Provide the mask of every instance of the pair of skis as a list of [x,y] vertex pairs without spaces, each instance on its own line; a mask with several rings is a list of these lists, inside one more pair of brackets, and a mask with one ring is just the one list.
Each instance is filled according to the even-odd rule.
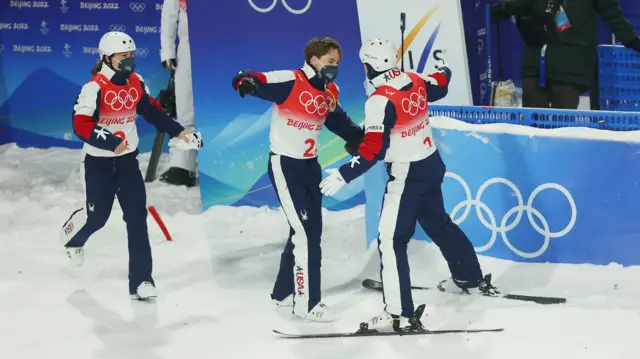
[[[556,304],[561,304],[566,303],[566,298],[556,297],[536,296],[532,296],[513,294],[503,294],[499,293],[496,295],[482,295],[491,298],[499,298],[522,301],[533,302],[539,304],[547,305]],[[382,283],[378,281],[371,279],[366,279],[362,281],[362,286],[368,289],[378,291],[382,291]],[[429,287],[411,286],[411,289],[416,290],[432,290],[436,288]]]
[[423,327],[420,321],[425,309],[425,305],[423,304],[418,307],[409,321],[410,326],[397,331],[387,332],[379,332],[376,330],[369,329],[366,323],[361,323],[359,331],[348,333],[328,333],[306,334],[291,334],[285,333],[275,330],[272,331],[282,338],[297,339],[311,339],[334,338],[362,337],[383,336],[402,336],[425,335],[433,335],[457,333],[499,332],[504,330],[503,328],[493,329],[478,329],[456,330],[429,330]]
[[[275,330],[272,331],[281,338],[296,339],[312,339],[335,338],[363,337],[382,336],[402,336],[425,335],[435,335],[460,333],[465,334],[495,332],[501,332],[505,328],[487,329],[463,329],[441,330],[429,330],[425,328],[420,324],[404,330],[389,332],[380,332],[366,328],[362,323],[358,331],[354,332],[336,333],[294,334],[285,333]],[[497,294],[495,295],[485,295],[491,298],[499,298],[531,302],[547,305],[552,304],[561,304],[566,302],[566,298],[555,297],[533,296],[510,294]],[[382,291],[382,283],[372,279],[365,279],[362,283],[362,287],[376,291]],[[422,315],[426,306],[423,304],[418,307],[412,319],[414,323],[420,323],[419,319]],[[428,287],[412,286],[411,288],[415,290],[431,290],[434,288]]]

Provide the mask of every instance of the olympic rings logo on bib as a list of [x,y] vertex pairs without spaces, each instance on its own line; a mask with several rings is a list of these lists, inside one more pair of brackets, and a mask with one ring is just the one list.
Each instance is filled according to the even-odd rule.
[[402,108],[404,112],[408,114],[413,116],[417,115],[420,110],[424,110],[427,104],[426,99],[426,93],[424,88],[420,87],[417,92],[411,93],[408,99],[406,98],[402,100]]
[[320,95],[314,97],[311,93],[307,91],[303,91],[299,97],[300,102],[304,107],[307,113],[312,115],[316,115],[322,116],[326,115],[329,111],[334,109],[334,101],[332,97]]
[[137,90],[133,87],[128,90],[120,90],[116,93],[117,92],[111,90],[106,93],[104,97],[104,102],[108,105],[115,111],[119,111],[125,109],[132,110],[139,98],[139,94]]

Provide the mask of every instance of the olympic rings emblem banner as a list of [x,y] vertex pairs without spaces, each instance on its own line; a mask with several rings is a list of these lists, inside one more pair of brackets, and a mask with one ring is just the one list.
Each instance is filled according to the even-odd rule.
[[[447,118],[433,117],[431,122],[436,143],[448,169],[442,186],[446,209],[452,220],[468,235],[478,254],[517,261],[536,262],[608,264],[613,262],[625,265],[640,265],[640,222],[636,218],[640,212],[640,157],[640,134],[614,132],[583,128],[539,129],[507,124],[491,125],[474,125]],[[377,164],[365,181],[367,201],[367,245],[375,244],[378,232],[380,204],[387,178],[384,168]],[[417,224],[415,238],[421,240],[430,240]]]

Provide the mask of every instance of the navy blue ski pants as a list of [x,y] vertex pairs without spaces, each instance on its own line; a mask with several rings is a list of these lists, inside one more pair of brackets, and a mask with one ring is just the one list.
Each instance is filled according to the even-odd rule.
[[411,317],[414,311],[414,306],[411,293],[410,272],[407,254],[407,246],[415,231],[416,221],[439,248],[447,262],[453,278],[460,283],[464,283],[467,288],[478,287],[482,278],[482,274],[478,259],[472,244],[462,230],[453,222],[445,210],[441,186],[446,170],[440,154],[437,150],[434,154],[422,160],[409,163],[386,163],[389,178],[384,196],[379,226],[378,248],[381,260],[381,276],[383,287],[385,310],[392,314]]
[[294,297],[294,314],[304,317],[321,299],[321,252],[322,214],[321,210],[322,202],[322,196],[319,186],[322,176],[320,166],[316,158],[308,159],[296,159],[271,153],[268,169],[269,176],[290,226],[290,233],[281,257],[280,267],[271,296],[274,300],[282,300],[293,293]]
[[153,283],[152,274],[152,257],[147,226],[146,189],[137,158],[138,150],[128,154],[115,157],[97,157],[86,155],[84,161],[84,168],[86,199],[85,208],[87,216],[86,223],[70,241],[66,247],[83,247],[90,236],[105,225],[110,216],[114,199],[116,195],[123,212],[123,218],[126,224],[128,238],[129,260],[129,288],[130,294],[134,294],[138,286],[144,281],[149,281]]

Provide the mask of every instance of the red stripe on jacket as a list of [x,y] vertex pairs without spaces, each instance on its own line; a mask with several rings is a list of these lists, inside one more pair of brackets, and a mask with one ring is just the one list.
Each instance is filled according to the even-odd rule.
[[76,114],[73,118],[73,124],[74,130],[77,135],[82,137],[88,141],[90,137],[91,133],[97,124],[93,117],[86,115]]
[[370,132],[366,133],[364,139],[359,148],[359,153],[368,161],[372,161],[380,152],[382,148],[383,144],[383,132]]

